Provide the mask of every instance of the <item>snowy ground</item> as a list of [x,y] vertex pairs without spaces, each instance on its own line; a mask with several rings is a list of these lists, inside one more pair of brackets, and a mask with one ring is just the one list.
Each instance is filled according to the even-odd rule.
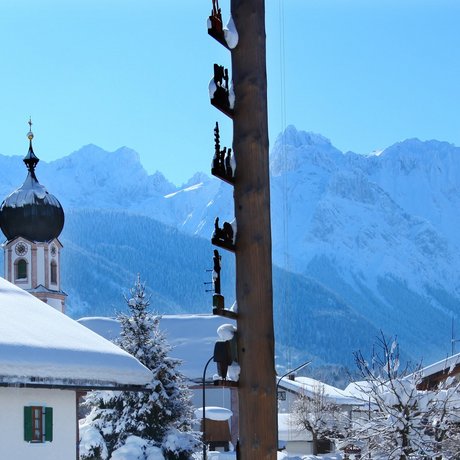
[[[316,455],[295,456],[291,456],[288,454],[279,451],[277,459],[280,460],[342,460],[341,454],[327,454],[315,456]],[[217,452],[211,451],[207,453],[207,460],[235,460],[236,456],[235,452]],[[202,453],[194,455],[194,460],[202,460]]]

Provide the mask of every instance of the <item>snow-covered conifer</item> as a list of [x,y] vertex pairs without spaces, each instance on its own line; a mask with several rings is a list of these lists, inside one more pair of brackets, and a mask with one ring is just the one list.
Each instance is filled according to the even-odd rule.
[[[180,360],[167,356],[171,349],[159,327],[161,317],[149,313],[149,299],[145,291],[145,286],[138,277],[134,286],[130,291],[130,296],[125,298],[130,314],[119,314],[118,319],[121,326],[121,332],[117,344],[123,349],[134,356],[152,371],[152,379],[146,391],[103,392],[99,391],[92,392],[87,398],[86,404],[93,407],[85,422],[97,428],[103,437],[109,458],[113,451],[120,449],[128,438],[133,439],[140,438],[146,442],[143,448],[146,453],[149,447],[162,447],[165,458],[179,460],[187,457],[198,446],[198,436],[191,430],[192,416],[191,395],[185,384],[184,376],[178,371]],[[170,450],[172,431],[177,442],[174,444],[180,448]],[[92,458],[88,456],[81,456],[82,460]],[[99,452],[104,450],[98,443]]]

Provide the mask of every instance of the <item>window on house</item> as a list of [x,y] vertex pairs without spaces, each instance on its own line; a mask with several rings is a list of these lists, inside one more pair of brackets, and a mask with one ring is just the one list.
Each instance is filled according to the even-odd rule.
[[27,279],[27,261],[24,259],[20,259],[16,262],[15,267],[15,279],[18,280],[23,280]]
[[53,439],[53,410],[51,407],[35,406],[26,406],[24,409],[24,440],[28,442],[35,443],[51,442]]
[[52,261],[50,265],[51,283],[53,284],[57,284],[57,266],[56,262]]

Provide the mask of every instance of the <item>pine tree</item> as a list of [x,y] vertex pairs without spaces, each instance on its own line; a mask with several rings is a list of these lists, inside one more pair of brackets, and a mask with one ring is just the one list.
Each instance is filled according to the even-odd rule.
[[[87,404],[94,406],[89,416],[91,426],[98,429],[104,440],[109,456],[117,449],[121,447],[130,435],[149,441],[151,446],[162,446],[165,457],[169,459],[186,459],[198,443],[197,437],[191,430],[192,409],[190,392],[185,384],[184,376],[177,369],[181,361],[167,356],[171,349],[159,327],[161,317],[153,315],[148,311],[150,302],[145,291],[145,286],[138,277],[134,286],[130,291],[130,298],[125,298],[130,314],[119,314],[118,319],[121,326],[121,333],[117,343],[122,349],[131,354],[152,371],[152,378],[147,391],[131,392],[110,392],[94,391],[87,399]],[[82,458],[87,459],[92,458],[86,453]],[[99,451],[103,450],[99,445]]]

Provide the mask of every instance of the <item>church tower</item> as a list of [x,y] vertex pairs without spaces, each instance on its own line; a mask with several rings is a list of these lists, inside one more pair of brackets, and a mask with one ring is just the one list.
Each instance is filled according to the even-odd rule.
[[7,280],[29,292],[41,300],[60,311],[65,313],[65,299],[66,295],[61,289],[60,266],[61,262],[60,257],[62,245],[58,239],[64,225],[64,213],[61,205],[55,196],[51,194],[39,183],[35,174],[35,169],[39,160],[33,151],[32,142],[34,136],[31,129],[32,123],[29,119],[30,130],[27,135],[29,142],[29,150],[23,160],[28,170],[28,174],[22,186],[10,194],[3,202],[0,207],[0,227],[7,240],[3,245],[4,251],[4,273]]

